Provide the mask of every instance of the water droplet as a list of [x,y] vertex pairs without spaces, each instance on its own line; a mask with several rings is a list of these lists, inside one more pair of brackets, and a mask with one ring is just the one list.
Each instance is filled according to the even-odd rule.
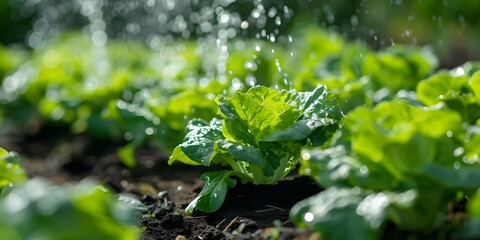
[[252,9],[251,16],[254,18],[259,18],[260,17],[260,13],[258,9],[254,9],[253,11]]
[[301,155],[303,160],[310,160],[310,156],[311,157],[309,153],[310,152],[304,151],[302,151]]
[[451,138],[453,136],[453,132],[450,130],[449,129],[446,133],[447,137]]
[[269,35],[269,38],[271,42],[275,42],[276,40],[276,38],[274,34],[273,33]]
[[230,19],[230,16],[227,14],[222,14],[220,17],[220,23],[228,23]]
[[458,67],[456,70],[456,74],[459,76],[463,76],[465,74],[465,70],[461,67]]
[[262,29],[260,33],[261,36],[263,37],[267,37],[267,34],[265,29]]
[[464,153],[464,149],[463,147],[459,147],[455,149],[453,153],[454,156],[457,157],[463,154]]
[[307,222],[312,222],[314,219],[314,215],[310,212],[308,212],[304,214],[304,220]]
[[395,40],[394,42],[393,38],[390,38],[390,42],[392,47],[396,46],[395,45]]
[[124,180],[121,180],[120,184],[123,188],[127,188],[129,184],[128,181]]
[[246,29],[250,26],[249,25],[247,21],[243,21],[240,26],[242,29]]
[[268,14],[269,17],[272,18],[277,14],[277,9],[274,7],[273,7],[269,9]]
[[367,174],[368,172],[368,167],[364,165],[362,165],[359,170],[361,170],[359,171],[363,174]]
[[131,104],[127,106],[127,111],[131,112],[135,112],[136,110],[136,106],[132,104]]
[[130,141],[133,140],[133,134],[130,132],[126,132],[123,136],[123,137],[126,141]]
[[149,127],[145,129],[145,134],[149,135],[153,135],[154,133],[154,129],[151,127]]
[[177,190],[180,191],[184,190],[183,189],[183,188],[180,184],[178,187],[177,185]]
[[281,71],[279,59],[277,57],[275,60],[275,64],[277,68],[279,71],[280,72]]
[[275,20],[275,24],[278,26],[280,26],[282,23],[280,16],[277,16]]
[[453,168],[458,170],[459,168],[460,170],[461,164],[457,161],[455,161],[453,165]]
[[257,81],[255,77],[256,76],[254,76],[250,74],[246,77],[246,81],[248,85],[252,87],[256,85]]
[[251,61],[247,61],[246,63],[245,61],[245,68],[253,71],[257,70],[257,64],[255,64],[255,63]]

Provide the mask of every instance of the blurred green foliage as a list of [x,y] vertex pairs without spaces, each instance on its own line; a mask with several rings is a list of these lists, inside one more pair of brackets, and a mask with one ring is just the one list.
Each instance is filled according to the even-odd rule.
[[26,239],[56,239],[60,240],[67,239],[118,239],[129,240],[138,239],[140,231],[135,225],[139,216],[130,206],[118,201],[114,195],[104,187],[92,182],[83,182],[73,186],[55,186],[43,179],[32,179],[25,184],[16,188],[0,199],[0,233],[3,238],[15,240]]
[[[226,5],[216,0],[209,0],[200,2],[188,1],[190,8],[182,9],[175,9],[172,13],[187,19],[192,12],[200,12],[201,8],[222,6],[225,11],[237,14],[242,19],[249,19],[254,9],[261,3],[265,11],[273,9],[280,14],[287,7],[289,15],[280,26],[271,21],[266,21],[263,28],[259,29],[252,26],[239,32],[239,37],[254,38],[263,29],[268,33],[278,31],[280,35],[285,35],[289,32],[299,28],[303,28],[306,24],[314,25],[338,32],[350,39],[362,39],[375,49],[383,48],[397,44],[411,44],[419,46],[428,45],[432,46],[436,55],[440,57],[441,66],[453,67],[466,61],[475,59],[480,57],[480,48],[477,43],[480,38],[477,28],[479,22],[477,14],[480,9],[480,4],[475,0],[445,0],[441,1],[433,0],[412,1],[396,0],[385,1],[381,0],[370,0],[354,1],[342,0],[304,1],[286,0],[282,1],[266,0],[259,2],[255,0],[247,1],[233,1]],[[36,11],[50,11],[49,5],[54,6],[64,7],[61,2],[53,1],[42,3],[35,3],[19,0],[11,0],[0,3],[0,43],[7,44],[18,42],[23,43],[27,33],[31,30],[39,17],[51,14],[35,12]],[[106,30],[110,37],[135,39],[136,36],[127,37],[123,32],[126,26],[133,18],[152,13],[142,8],[136,7],[122,13],[114,10],[116,5],[116,1],[105,1],[103,9],[107,26]],[[80,30],[88,24],[88,20],[77,10],[66,14],[57,12],[52,23],[62,31]],[[192,30],[189,36],[193,39],[205,35]],[[131,0],[132,5],[139,6],[145,2],[141,0]],[[156,29],[146,23],[139,23],[146,29]],[[174,36],[180,37],[180,33],[168,32]]]
[[[188,121],[194,118],[211,119],[216,116],[217,110],[213,99],[217,94],[229,95],[238,90],[245,91],[252,86],[260,85],[281,89],[295,88],[300,91],[310,91],[320,84],[325,84],[331,92],[335,94],[345,113],[362,104],[373,105],[383,100],[393,98],[399,90],[412,91],[420,80],[427,77],[437,66],[436,58],[426,49],[419,49],[397,46],[376,52],[360,42],[348,42],[338,34],[312,27],[291,33],[296,40],[293,45],[284,45],[267,41],[236,40],[228,44],[230,51],[227,59],[222,59],[218,48],[206,42],[180,41],[162,44],[159,50],[149,49],[140,43],[131,41],[108,41],[105,46],[94,46],[86,36],[73,33],[65,34],[44,48],[32,51],[29,59],[20,66],[14,58],[6,58],[5,68],[12,69],[2,82],[0,100],[3,104],[0,108],[10,121],[19,126],[40,126],[45,123],[69,127],[74,134],[88,132],[96,137],[129,141],[130,145],[119,155],[132,165],[130,148],[138,146],[147,140],[153,140],[168,152],[182,141]],[[226,69],[223,73],[217,69],[223,63]],[[6,48],[19,56],[24,56],[13,49]]]

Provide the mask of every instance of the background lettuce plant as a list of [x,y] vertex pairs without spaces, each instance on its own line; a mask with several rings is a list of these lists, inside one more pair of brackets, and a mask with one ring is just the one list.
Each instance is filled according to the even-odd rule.
[[128,240],[138,239],[140,231],[135,225],[139,216],[137,212],[130,206],[118,200],[108,189],[93,182],[83,182],[73,186],[55,186],[46,180],[37,178],[29,181],[23,185],[17,187],[0,199],[0,233],[4,238],[14,240],[40,238],[45,239],[117,239]]
[[[480,186],[480,166],[478,162],[478,155],[465,149],[478,140],[478,132],[471,132],[470,127],[464,124],[461,114],[449,109],[414,106],[402,101],[382,102],[374,108],[360,107],[350,112],[342,121],[342,127],[335,137],[331,148],[304,151],[301,171],[311,176],[327,190],[296,204],[291,211],[291,219],[300,226],[308,226],[320,232],[327,239],[378,239],[387,220],[394,223],[400,228],[415,231],[430,231],[439,227],[450,204],[455,204],[466,196],[472,196]],[[350,229],[346,232],[344,221]]]

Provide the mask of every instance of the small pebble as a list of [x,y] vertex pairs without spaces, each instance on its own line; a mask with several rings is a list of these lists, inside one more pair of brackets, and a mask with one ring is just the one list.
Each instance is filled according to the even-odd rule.
[[187,238],[186,237],[182,235],[178,235],[175,239],[176,240],[187,240]]

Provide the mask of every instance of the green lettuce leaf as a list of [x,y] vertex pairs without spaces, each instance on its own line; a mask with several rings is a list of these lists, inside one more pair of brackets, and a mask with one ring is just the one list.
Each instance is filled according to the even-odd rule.
[[395,93],[401,89],[414,90],[418,82],[428,76],[436,67],[438,63],[432,52],[427,49],[423,49],[420,52],[418,49],[398,46],[396,46],[381,52],[367,54],[364,59],[362,66],[362,73],[365,75],[370,77],[377,86],[376,89],[386,87],[390,92]]
[[332,187],[314,196],[301,201],[293,206],[290,213],[290,217],[294,223],[301,227],[309,227],[321,233],[323,239],[378,239],[389,209],[392,204],[403,206],[409,205],[414,198],[412,192],[400,193],[381,192],[377,193],[373,193],[358,188],[340,188]]
[[470,124],[474,124],[480,117],[480,76],[480,72],[474,72],[479,67],[471,63],[467,63],[448,72],[439,72],[420,82],[417,87],[418,98],[424,105],[431,106],[440,103],[444,103],[447,107],[460,113],[465,121]]
[[245,93],[240,92],[236,92],[230,100],[220,95],[216,100],[219,105],[220,113],[225,120],[225,126],[223,130],[225,136],[228,140],[244,142],[256,144],[275,131],[285,129],[297,121],[301,114],[301,110],[291,105],[286,101],[290,96],[289,92],[283,91],[280,93],[272,89],[264,87],[253,87]]
[[195,165],[200,164],[205,166],[209,166],[214,152],[215,141],[224,138],[221,134],[221,127],[223,123],[222,120],[214,119],[209,123],[200,119],[192,119],[187,126],[188,133],[185,137],[184,142],[174,149],[173,153],[169,160],[169,164],[177,160],[181,161],[188,164],[192,163]]
[[260,166],[265,166],[265,158],[262,154],[261,150],[251,146],[243,145],[233,142],[226,140],[220,140],[222,141],[217,141],[216,146],[218,147],[218,151],[225,153],[227,153],[232,157],[237,160],[242,161]]
[[423,103],[428,106],[433,105],[445,99],[453,98],[457,97],[462,93],[462,89],[467,85],[468,81],[468,76],[452,76],[447,72],[441,72],[434,75],[427,79],[420,82],[417,87],[417,92],[419,100]]
[[339,122],[343,115],[336,99],[332,93],[327,92],[325,85],[321,85],[311,92],[303,92],[298,94],[298,98],[294,93],[291,93],[290,104],[298,106],[302,113],[301,118],[288,128],[275,131],[263,139],[261,141],[298,141],[309,138],[313,146],[319,146],[323,144],[332,137],[337,128]]
[[373,164],[369,162],[362,162],[350,155],[344,145],[338,145],[327,149],[323,149],[303,150],[300,171],[301,174],[308,175],[315,179],[317,183],[323,187],[344,186],[355,186],[367,189],[391,189],[393,185],[397,182],[394,176],[390,173],[382,166],[378,164]]
[[438,164],[429,164],[424,166],[423,170],[426,176],[430,178],[446,189],[457,190],[462,190],[467,192],[471,192],[477,190],[480,186],[480,165],[476,164],[471,166],[462,166],[459,161],[455,163],[453,168],[449,166],[448,167],[442,166]]
[[4,194],[4,189],[13,187],[15,185],[24,183],[27,179],[27,175],[23,169],[20,165],[20,157],[17,153],[13,152],[9,152],[2,148],[0,148],[0,193]]
[[[434,162],[437,157],[437,152],[441,149],[440,145],[447,144],[454,142],[461,137],[463,133],[461,117],[455,112],[446,110],[439,110],[431,111],[409,105],[403,102],[386,102],[380,104],[373,110],[363,107],[358,108],[350,113],[345,119],[344,124],[345,129],[342,133],[342,142],[350,142],[352,151],[356,153],[364,162],[371,162],[379,164],[386,168],[389,172],[399,178],[409,174],[417,169],[421,166],[426,163]],[[447,134],[451,136],[451,141],[443,143],[438,139],[448,138]]]
[[233,188],[236,184],[236,180],[229,177],[233,173],[230,171],[219,171],[217,172],[210,172],[202,174],[201,179],[205,181],[205,186],[195,199],[185,209],[186,213],[192,213],[195,208],[205,212],[214,212],[220,208],[224,200],[227,193],[228,188]]

